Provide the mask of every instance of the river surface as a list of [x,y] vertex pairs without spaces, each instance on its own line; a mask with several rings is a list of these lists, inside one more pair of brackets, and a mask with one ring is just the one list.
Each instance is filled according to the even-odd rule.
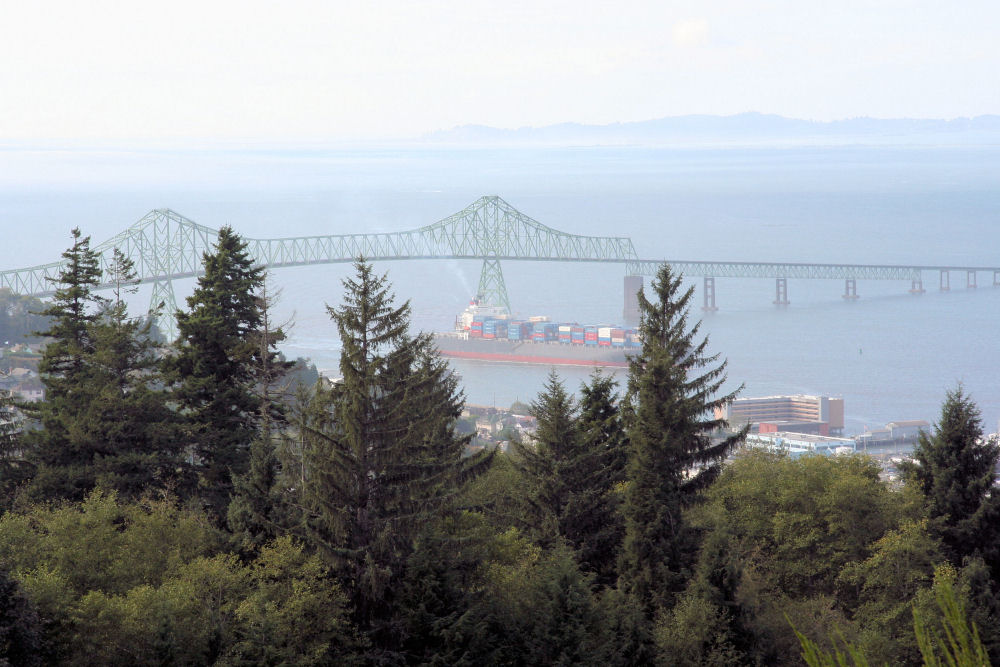
[[[1000,265],[1000,147],[840,147],[668,149],[606,148],[487,150],[406,149],[229,152],[31,151],[0,148],[0,223],[4,232],[0,268],[11,269],[52,261],[70,244],[70,229],[77,225],[97,243],[116,234],[154,208],[168,207],[208,227],[230,224],[242,235],[258,238],[407,230],[442,219],[483,195],[496,194],[541,223],[569,233],[631,236],[641,257],[655,259],[833,263]],[[936,420],[945,392],[961,383],[982,408],[986,430],[996,431],[1000,412],[1000,290],[991,286],[992,275],[980,273],[978,289],[965,289],[965,275],[952,274],[950,292],[939,292],[936,273],[924,276],[925,295],[909,295],[909,282],[858,281],[858,301],[843,300],[843,281],[789,280],[789,307],[774,306],[774,280],[716,279],[718,312],[701,313],[701,279],[689,281],[696,288],[692,321],[700,319],[712,352],[728,360],[728,389],[743,385],[744,396],[810,392],[844,397],[849,434],[902,418]],[[585,323],[621,322],[624,268],[615,265],[507,262],[503,267],[512,306],[521,314]],[[321,369],[336,373],[339,343],[325,306],[338,304],[349,264],[278,269],[271,280],[281,291],[278,314],[293,323],[285,353],[312,359]],[[384,263],[377,268],[387,271],[399,298],[411,300],[414,326],[424,330],[448,330],[478,285],[479,262],[439,260]],[[550,370],[546,367],[455,361],[469,402],[502,405],[534,399]],[[573,389],[588,377],[588,370],[564,367],[558,372]],[[194,282],[175,283],[181,304]],[[136,309],[146,308],[147,289],[137,296]]]

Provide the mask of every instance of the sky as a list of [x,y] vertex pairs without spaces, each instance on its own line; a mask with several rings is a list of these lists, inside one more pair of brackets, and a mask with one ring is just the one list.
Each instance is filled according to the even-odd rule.
[[331,141],[408,138],[469,123],[511,128],[569,122],[605,124],[688,114],[731,114],[752,111],[816,120],[868,117],[956,118],[1000,113],[1000,4],[994,0],[933,1],[843,0],[588,1],[380,0],[367,1],[161,1],[2,0],[0,31],[0,144],[15,145],[127,142],[146,144]]

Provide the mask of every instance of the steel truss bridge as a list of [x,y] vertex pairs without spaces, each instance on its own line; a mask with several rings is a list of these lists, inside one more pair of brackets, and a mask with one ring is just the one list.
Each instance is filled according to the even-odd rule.
[[[247,240],[251,254],[266,268],[352,262],[360,256],[370,260],[482,259],[483,263],[479,286],[480,297],[487,302],[510,307],[501,267],[501,260],[617,263],[625,266],[626,275],[651,277],[664,262],[688,277],[704,277],[704,308],[715,310],[715,277],[776,279],[776,304],[786,305],[788,279],[844,279],[846,298],[857,298],[856,280],[909,280],[913,292],[923,292],[923,272],[939,272],[941,290],[950,288],[950,272],[966,272],[968,287],[975,287],[978,272],[992,272],[993,286],[1000,285],[1000,267],[856,265],[787,263],[709,262],[640,259],[629,237],[602,237],[575,235],[552,229],[525,215],[497,196],[485,196],[447,218],[412,231]],[[102,268],[106,270],[116,247],[134,262],[139,282],[153,284],[151,306],[164,305],[161,327],[168,336],[176,335],[173,319],[176,303],[172,281],[201,275],[203,254],[212,249],[218,231],[194,222],[169,209],[155,209],[122,232],[93,248],[99,255]],[[65,262],[54,263],[0,272],[0,286],[19,294],[43,297],[52,295]]]

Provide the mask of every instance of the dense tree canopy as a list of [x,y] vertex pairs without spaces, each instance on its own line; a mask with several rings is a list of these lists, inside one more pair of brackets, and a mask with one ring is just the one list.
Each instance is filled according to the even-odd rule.
[[[828,664],[845,649],[860,663],[912,664],[951,655],[960,664],[1000,663],[997,508],[993,474],[1000,448],[984,438],[979,410],[962,389],[947,394],[936,429],[922,437],[901,486],[884,482],[877,462],[864,456],[789,456],[752,450],[733,453],[744,431],[726,431],[713,410],[735,396],[722,390],[726,369],[687,319],[691,292],[664,266],[649,298],[641,297],[643,349],[633,360],[623,397],[612,377],[595,373],[574,396],[553,373],[530,408],[539,428],[505,453],[470,454],[470,435],[458,431],[463,402],[457,379],[435,351],[431,336],[411,333],[409,305],[395,303],[387,277],[359,260],[338,306],[328,308],[342,343],[340,378],[330,382],[301,362],[297,390],[281,379],[288,365],[274,349],[284,333],[271,320],[266,285],[240,237],[227,227],[205,259],[205,275],[179,318],[182,338],[172,349],[155,345],[144,320],[128,316],[124,298],[134,281],[128,260],[116,252],[101,276],[88,240],[75,230],[55,297],[46,308],[48,344],[40,365],[50,398],[27,413],[0,394],[0,664],[429,665],[538,664],[647,665]],[[94,294],[99,281],[113,286],[110,299]]]

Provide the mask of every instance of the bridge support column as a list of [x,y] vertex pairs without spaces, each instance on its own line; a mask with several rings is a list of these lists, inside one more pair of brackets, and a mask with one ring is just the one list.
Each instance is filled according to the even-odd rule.
[[922,286],[922,279],[919,278],[911,280],[911,287],[910,294],[923,294],[925,291]]
[[715,296],[715,278],[710,276],[704,276],[703,293],[703,306],[702,310],[708,312],[712,312],[717,310]]
[[845,281],[845,293],[843,294],[843,298],[849,300],[854,300],[858,298],[856,287],[856,279],[852,278],[846,278]]
[[977,272],[974,270],[967,270],[967,288],[977,288]]
[[946,291],[950,290],[950,273],[946,270],[941,270],[940,275],[940,291]]
[[993,286],[996,287],[1000,287],[1000,270],[994,270],[993,277]]
[[148,315],[154,319],[158,328],[168,342],[174,342],[179,334],[176,324],[175,315],[177,308],[172,282],[168,280],[154,281]]
[[626,324],[637,324],[640,318],[638,294],[643,288],[643,277],[639,275],[626,275],[624,278],[624,302],[623,319]]
[[499,306],[504,308],[510,315],[511,309],[499,259],[485,259],[483,266],[477,295],[483,305]]
[[776,298],[773,304],[781,306],[785,306],[789,305],[787,286],[787,278],[776,278]]

